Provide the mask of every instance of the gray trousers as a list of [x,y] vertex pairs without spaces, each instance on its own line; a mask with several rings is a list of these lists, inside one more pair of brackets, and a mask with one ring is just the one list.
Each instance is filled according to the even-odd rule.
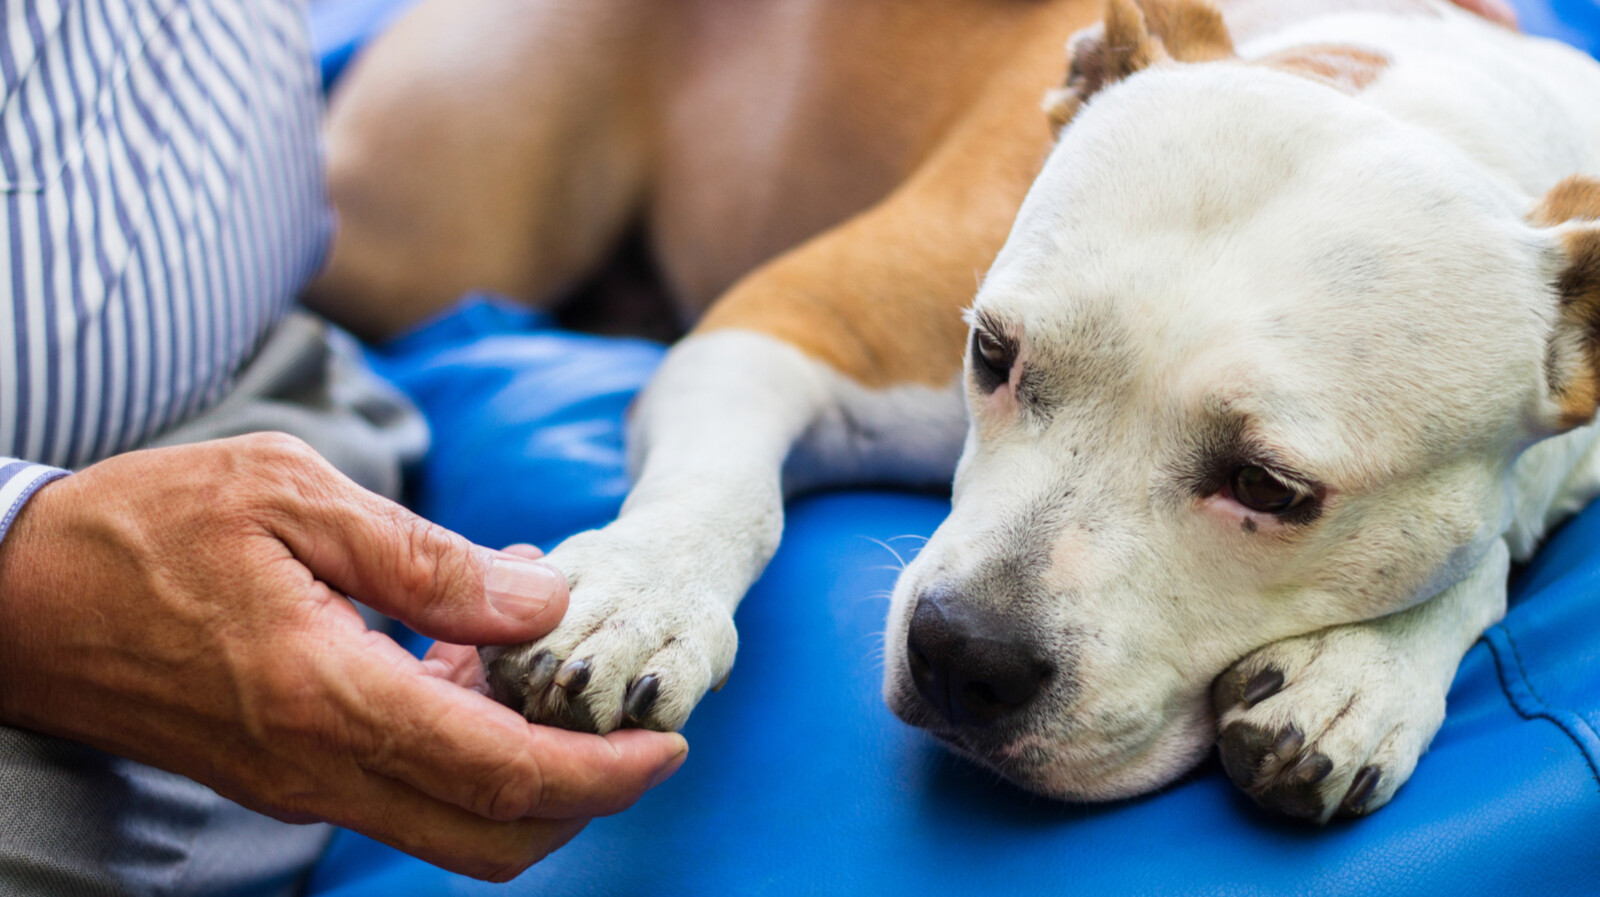
[[[4,897],[275,897],[298,894],[333,830],[327,825],[289,825],[245,809],[192,780],[70,741],[0,725],[0,894]],[[302,437],[357,483],[394,499],[400,495],[403,464],[419,459],[427,450],[428,430],[419,413],[404,397],[366,370],[351,339],[308,314],[297,313],[284,320],[241,374],[232,393],[209,412],[161,436],[153,445],[169,445],[262,431],[284,431]]]

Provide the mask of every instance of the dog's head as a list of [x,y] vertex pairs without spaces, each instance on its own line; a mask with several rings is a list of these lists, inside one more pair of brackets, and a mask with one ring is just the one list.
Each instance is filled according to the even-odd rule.
[[903,574],[893,599],[887,639],[885,696],[896,713],[1018,782],[1059,798],[1106,799],[1149,790],[1177,776],[1207,752],[1215,737],[1207,689],[1228,665],[1272,640],[1375,617],[1421,602],[1470,572],[1509,524],[1512,463],[1529,443],[1589,421],[1600,396],[1600,183],[1575,178],[1548,196],[1531,216],[1524,202],[1444,142],[1356,101],[1380,58],[1336,48],[1310,70],[1199,60],[1155,23],[1207,38],[1203,60],[1225,59],[1220,19],[1190,1],[1157,14],[1118,0],[1104,30],[1079,40],[1077,55],[1096,54],[1100,94],[1078,110],[1022,208],[970,314],[972,329],[965,375],[971,427],[954,486],[953,512]]

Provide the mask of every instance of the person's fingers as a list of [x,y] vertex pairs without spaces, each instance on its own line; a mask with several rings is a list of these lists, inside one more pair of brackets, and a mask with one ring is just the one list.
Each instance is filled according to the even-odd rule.
[[571,840],[590,821],[583,817],[564,819],[524,818],[497,822],[434,798],[410,786],[377,774],[359,772],[337,779],[326,792],[317,796],[317,805],[291,810],[290,816],[310,815],[355,830],[447,870],[491,881],[508,881]]
[[284,506],[271,522],[271,530],[318,579],[427,636],[458,644],[509,644],[537,638],[551,631],[566,611],[567,581],[557,569],[521,554],[501,553],[482,548],[362,488],[340,475],[307,448],[300,457],[292,444],[280,447],[288,456],[279,465],[294,469],[295,490],[282,490]]
[[370,636],[367,649],[339,655],[348,659],[334,675],[324,677],[344,718],[340,728],[352,737],[354,755],[365,768],[412,785],[427,794],[490,819],[507,820],[528,816],[552,818],[590,817],[619,812],[678,769],[687,753],[687,743],[678,735],[630,729],[603,737],[528,724],[520,715],[482,695],[425,674],[416,660],[382,636]]
[[524,543],[516,543],[502,548],[501,553],[510,554],[530,560],[537,560],[544,557],[545,552],[536,546]]
[[428,674],[484,695],[490,694],[485,672],[477,650],[472,647],[436,641],[429,649],[422,660],[423,668]]

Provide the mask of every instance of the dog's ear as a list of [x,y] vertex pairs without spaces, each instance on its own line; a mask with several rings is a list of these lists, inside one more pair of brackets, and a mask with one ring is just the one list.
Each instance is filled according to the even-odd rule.
[[1046,94],[1044,107],[1053,131],[1057,132],[1074,116],[1085,101],[1100,90],[1160,61],[1205,62],[1234,56],[1233,43],[1219,11],[1205,0],[1108,0],[1103,23],[1076,34],[1068,44],[1069,66],[1064,85]]
[[1600,180],[1575,175],[1562,182],[1544,196],[1530,216],[1531,223],[1551,230],[1559,255],[1554,285],[1559,303],[1557,321],[1546,355],[1546,375],[1557,412],[1551,423],[1556,430],[1566,430],[1592,421],[1600,404]]

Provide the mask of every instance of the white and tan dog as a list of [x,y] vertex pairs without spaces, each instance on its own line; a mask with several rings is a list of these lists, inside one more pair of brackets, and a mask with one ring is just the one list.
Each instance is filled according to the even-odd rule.
[[[565,542],[549,556],[572,580],[572,606],[561,628],[536,644],[486,654],[497,693],[532,718],[603,731],[625,724],[675,728],[734,663],[733,609],[779,543],[785,490],[863,481],[936,482],[955,471],[954,510],[899,581],[889,618],[885,695],[896,713],[1025,786],[1066,799],[1106,799],[1153,789],[1185,771],[1219,739],[1228,773],[1267,806],[1314,820],[1381,807],[1405,780],[1443,718],[1445,694],[1464,650],[1504,611],[1507,565],[1600,488],[1591,421],[1600,391],[1600,180],[1600,66],[1572,50],[1514,34],[1443,5],[1395,2],[1364,13],[1256,18],[1247,42],[1200,0],[1112,0],[1105,26],[1075,38],[1069,84],[1052,98],[1052,116],[1071,123],[1047,158],[971,308],[965,370],[958,371],[951,284],[993,247],[1035,165],[1017,133],[1011,101],[957,104],[901,186],[880,204],[769,263],[734,287],[672,352],[635,409],[630,447],[639,479],[616,523]],[[361,208],[394,199],[339,175],[371,160],[335,107],[334,183],[348,231],[324,289],[348,291],[386,250]],[[1041,22],[1083,24],[1065,15],[1017,23],[1016,64],[997,66],[985,89],[1010,98],[1038,71]]]

